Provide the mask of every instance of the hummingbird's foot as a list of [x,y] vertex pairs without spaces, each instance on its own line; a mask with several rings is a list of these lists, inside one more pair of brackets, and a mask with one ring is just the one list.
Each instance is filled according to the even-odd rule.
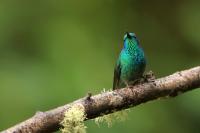
[[144,80],[142,79],[137,79],[131,82],[132,87],[133,86],[144,83]]
[[144,82],[154,82],[155,80],[156,79],[154,74],[153,71],[150,71],[148,72],[143,75]]

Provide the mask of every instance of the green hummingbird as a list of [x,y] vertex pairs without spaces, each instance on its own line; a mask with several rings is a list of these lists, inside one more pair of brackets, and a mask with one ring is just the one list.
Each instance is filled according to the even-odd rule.
[[114,70],[114,74],[113,89],[118,89],[131,85],[135,84],[137,81],[143,77],[143,74],[145,70],[146,65],[146,61],[145,57],[144,52],[135,34],[133,33],[129,33],[127,32],[124,36],[124,45],[123,49],[122,49],[118,59]]

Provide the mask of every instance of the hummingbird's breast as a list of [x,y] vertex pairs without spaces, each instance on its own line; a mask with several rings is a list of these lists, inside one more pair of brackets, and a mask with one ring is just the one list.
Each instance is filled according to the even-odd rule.
[[143,74],[145,69],[146,63],[146,61],[144,55],[143,50],[138,49],[131,53],[127,53],[126,51],[122,51],[121,56],[120,54],[121,58],[122,69],[121,72],[121,79],[128,81],[132,81],[136,79],[141,77]]

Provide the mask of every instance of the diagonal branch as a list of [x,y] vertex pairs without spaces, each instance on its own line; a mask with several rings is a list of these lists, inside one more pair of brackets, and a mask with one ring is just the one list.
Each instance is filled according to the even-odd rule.
[[78,104],[82,104],[85,108],[86,113],[88,119],[90,119],[100,116],[100,114],[106,114],[111,113],[115,110],[120,110],[138,105],[142,103],[156,99],[160,97],[172,97],[176,96],[181,93],[200,87],[200,66],[175,73],[169,76],[157,79],[153,82],[146,83],[135,86],[131,88],[123,88],[118,90],[107,92],[92,96],[91,98],[83,98],[66,105],[44,112],[36,113],[33,117],[10,128],[1,133],[24,133],[29,132],[33,133],[52,132],[58,130],[60,126],[59,124],[62,120],[64,116],[64,112],[68,110],[72,105]]

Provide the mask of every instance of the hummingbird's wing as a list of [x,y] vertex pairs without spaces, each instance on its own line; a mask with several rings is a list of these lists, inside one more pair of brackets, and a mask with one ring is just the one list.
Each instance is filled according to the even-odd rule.
[[115,67],[114,72],[113,86],[113,91],[115,89],[119,89],[120,78],[121,72],[121,66],[120,61],[118,61]]

